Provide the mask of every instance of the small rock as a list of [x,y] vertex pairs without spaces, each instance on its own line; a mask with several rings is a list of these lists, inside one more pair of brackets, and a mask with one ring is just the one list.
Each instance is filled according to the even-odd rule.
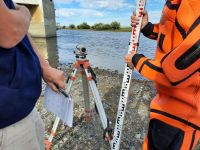
[[141,134],[137,134],[135,135],[136,139],[140,139],[141,138]]

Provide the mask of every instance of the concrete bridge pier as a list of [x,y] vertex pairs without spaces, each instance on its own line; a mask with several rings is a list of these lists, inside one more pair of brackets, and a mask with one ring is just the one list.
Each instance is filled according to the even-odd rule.
[[35,37],[52,37],[56,36],[56,28],[55,13],[55,9],[54,5],[53,0],[13,0],[15,3],[24,5],[30,10],[32,17],[31,23],[29,31],[32,36]]

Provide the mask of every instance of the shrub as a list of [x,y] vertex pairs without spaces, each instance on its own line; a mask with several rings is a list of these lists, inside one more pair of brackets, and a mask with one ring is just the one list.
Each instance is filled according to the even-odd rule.
[[85,22],[84,22],[76,27],[79,29],[90,29],[90,26]]
[[92,25],[92,29],[97,30],[110,30],[111,28],[112,27],[108,24],[99,23],[95,24],[93,27]]
[[76,26],[74,24],[70,24],[69,27],[71,29],[75,29]]
[[62,26],[62,29],[66,29],[66,26]]
[[110,25],[113,30],[114,30],[120,29],[120,23],[115,21],[110,24]]
[[108,30],[112,29],[110,24],[104,24],[103,27],[104,30]]
[[98,24],[94,24],[92,27],[92,29],[98,30],[102,30],[103,24],[101,23],[96,23]]

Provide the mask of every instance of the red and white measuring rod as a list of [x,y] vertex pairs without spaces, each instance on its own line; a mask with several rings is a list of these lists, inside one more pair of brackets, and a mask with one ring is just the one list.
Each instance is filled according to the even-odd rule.
[[[124,120],[125,112],[128,98],[132,75],[133,70],[126,65],[124,74],[122,86],[119,103],[117,115],[115,127],[114,133],[114,137],[112,141],[112,145],[111,150],[119,150],[120,146],[120,142],[122,133],[122,129]],[[137,0],[136,15],[139,19],[139,24],[132,28],[131,40],[130,40],[128,53],[130,53],[132,51],[137,51],[139,43],[139,39],[140,35],[141,27],[143,16],[143,12],[145,8],[146,2],[146,0]]]

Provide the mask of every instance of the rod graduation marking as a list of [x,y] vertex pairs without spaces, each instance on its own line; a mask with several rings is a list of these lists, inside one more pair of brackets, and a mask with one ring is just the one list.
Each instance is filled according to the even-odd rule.
[[[114,133],[114,137],[112,141],[112,145],[111,149],[114,150],[119,150],[120,146],[120,142],[122,133],[122,129],[124,120],[125,113],[129,90],[132,76],[133,69],[132,71],[131,67],[130,69],[126,63],[124,74],[122,86],[120,97],[116,121]],[[142,21],[143,15],[143,11],[145,8],[146,0],[139,0],[137,1],[136,14],[139,19],[139,24],[132,28],[131,40],[130,40],[128,53],[130,53],[132,51],[136,51],[137,53],[139,39],[140,35]]]

